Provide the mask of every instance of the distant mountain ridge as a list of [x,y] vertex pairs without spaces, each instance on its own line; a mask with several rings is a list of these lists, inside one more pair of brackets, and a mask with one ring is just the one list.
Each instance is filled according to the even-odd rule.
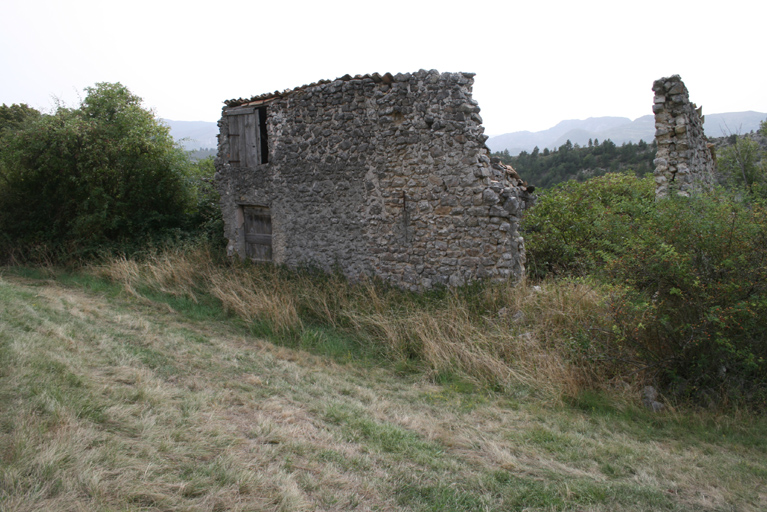
[[[594,117],[583,120],[566,120],[549,129],[537,132],[521,131],[491,137],[486,143],[493,152],[508,150],[513,157],[523,151],[531,152],[535,147],[556,149],[570,140],[574,144],[587,145],[589,139],[611,140],[618,145],[630,142],[636,143],[642,140],[649,143],[654,139],[655,128],[653,115],[646,115],[634,120],[624,117]],[[161,121],[169,126],[171,134],[186,150],[217,147],[218,126],[216,122],[194,121],[180,121],[164,119]],[[760,122],[767,119],[767,114],[753,111],[705,115],[704,129],[708,137],[719,137],[735,133],[745,133],[758,130]]]
[[[536,146],[541,150],[545,148],[556,149],[570,140],[574,144],[587,145],[589,139],[602,141],[608,139],[618,145],[630,142],[636,143],[642,140],[649,143],[654,139],[655,134],[654,115],[647,115],[633,120],[623,117],[599,117],[582,120],[566,120],[549,129],[537,132],[524,131],[509,133],[492,137],[486,143],[493,152],[508,150],[513,157],[523,151],[531,152]],[[704,130],[708,137],[719,137],[735,133],[745,133],[758,130],[761,121],[767,120],[767,113],[748,111],[705,115]]]
[[160,120],[169,127],[171,136],[188,151],[207,148],[214,149],[217,147],[217,138],[219,131],[217,123],[213,122],[197,121],[181,121],[162,119]]

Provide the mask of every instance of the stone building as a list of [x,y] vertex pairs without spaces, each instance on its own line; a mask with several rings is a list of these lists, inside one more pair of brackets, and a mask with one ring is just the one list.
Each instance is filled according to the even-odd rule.
[[689,92],[678,74],[654,81],[653,88],[655,93],[653,109],[655,116],[657,151],[655,165],[656,198],[662,198],[674,194],[688,196],[698,191],[711,188],[715,181],[715,164],[711,147],[704,134],[702,110],[689,100]]
[[244,99],[226,101],[221,120],[216,175],[230,254],[292,266],[311,265],[330,271],[337,269],[352,279],[374,275],[411,290],[426,290],[438,284],[456,286],[478,279],[516,279],[524,274],[525,254],[518,227],[522,212],[533,199],[529,188],[511,168],[490,160],[477,103],[472,97],[473,74],[421,70],[416,73],[350,76]]

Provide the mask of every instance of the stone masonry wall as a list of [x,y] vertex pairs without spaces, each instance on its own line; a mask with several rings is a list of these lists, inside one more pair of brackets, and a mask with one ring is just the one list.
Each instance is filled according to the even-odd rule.
[[[375,275],[412,290],[428,289],[437,284],[456,286],[479,278],[505,279],[523,276],[525,260],[523,240],[517,232],[521,214],[534,198],[512,168],[489,160],[478,104],[471,96],[473,74],[420,71],[411,74],[350,76],[244,100],[229,100],[223,110],[216,175],[230,252],[243,255],[241,205],[261,205],[271,210],[273,261],[291,266],[314,265],[326,270],[339,269],[351,279]],[[266,105],[269,163],[239,168],[229,163],[228,109],[247,105]]]
[[678,74],[654,81],[653,88],[655,94],[653,110],[655,117],[657,152],[655,163],[656,198],[662,198],[672,194],[687,196],[700,190],[711,188],[714,183],[715,164],[704,133],[701,109],[689,101],[689,93]]

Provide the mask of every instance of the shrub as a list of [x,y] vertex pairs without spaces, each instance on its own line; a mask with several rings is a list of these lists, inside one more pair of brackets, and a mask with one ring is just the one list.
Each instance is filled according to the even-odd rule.
[[742,136],[736,135],[732,144],[719,151],[717,158],[717,168],[729,186],[743,191],[752,199],[763,202],[767,199],[767,160],[766,155],[755,138],[754,134]]
[[570,181],[556,187],[540,196],[536,205],[526,216],[523,222],[523,228],[525,235],[529,274],[534,277],[573,275],[579,276],[592,273],[602,266],[609,257],[626,250],[626,241],[654,204],[654,185],[651,178],[638,178],[631,174],[611,173],[582,183]]
[[627,346],[650,374],[687,395],[716,391],[763,403],[767,384],[767,290],[767,210],[757,205],[746,205],[721,194],[689,198],[675,198],[662,201],[649,211],[647,221],[629,239],[624,253],[608,261],[603,275],[626,288],[616,296],[613,305],[618,328]]
[[78,109],[59,107],[54,114],[39,116],[18,129],[4,131],[0,151],[0,231],[4,234],[6,247],[28,247],[44,245],[52,249],[77,247],[95,250],[106,244],[155,237],[162,232],[180,228],[186,215],[193,206],[193,191],[188,182],[189,161],[185,153],[175,146],[167,128],[158,122],[151,111],[142,108],[140,99],[120,84],[102,83],[87,89],[87,95]]
[[215,247],[225,247],[227,242],[224,236],[224,224],[220,204],[220,196],[215,186],[214,177],[215,171],[214,160],[212,156],[198,161],[192,165],[189,180],[189,186],[194,190],[195,206],[192,211],[187,217],[185,227],[187,231],[197,234],[197,236]]
[[590,275],[613,289],[611,305],[614,327],[598,344],[604,352],[603,357],[624,361],[648,379],[686,396],[727,395],[763,405],[767,396],[767,282],[767,210],[757,202],[739,200],[719,189],[710,195],[654,201],[652,180],[625,175],[608,175],[581,183],[569,182],[542,197],[524,222],[532,275]]

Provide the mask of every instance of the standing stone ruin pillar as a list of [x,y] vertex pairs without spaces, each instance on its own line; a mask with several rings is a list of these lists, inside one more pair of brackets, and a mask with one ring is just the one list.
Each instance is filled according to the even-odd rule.
[[654,81],[653,88],[655,93],[653,109],[655,116],[657,151],[655,163],[656,200],[676,194],[687,197],[700,191],[711,189],[714,183],[715,163],[707,140],[704,133],[702,110],[689,100],[689,92],[678,74]]

